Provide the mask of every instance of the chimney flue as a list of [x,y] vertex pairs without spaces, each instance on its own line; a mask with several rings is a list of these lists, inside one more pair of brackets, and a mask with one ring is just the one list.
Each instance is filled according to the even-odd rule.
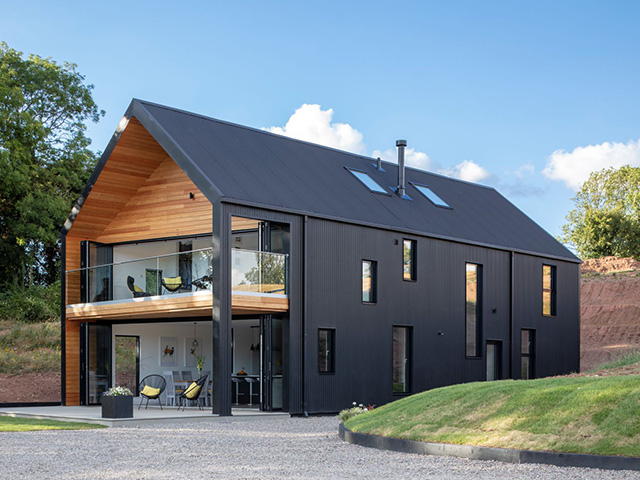
[[377,157],[377,167],[376,165],[377,170],[382,171],[382,162],[380,157]]
[[408,145],[406,140],[396,140],[396,146],[398,149],[398,183],[397,187],[396,192],[399,197],[404,198],[405,196],[405,147]]

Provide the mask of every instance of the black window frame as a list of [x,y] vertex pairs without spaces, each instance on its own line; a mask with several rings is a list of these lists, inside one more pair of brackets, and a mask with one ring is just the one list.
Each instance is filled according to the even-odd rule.
[[[536,330],[532,328],[522,328],[520,336],[520,360],[520,378],[523,379],[535,379],[535,361],[536,357],[535,353],[536,347]],[[522,358],[528,358],[528,378],[523,378],[522,373]],[[529,339],[527,347],[527,351],[525,353],[523,346],[523,332],[529,332]]]
[[487,339],[485,343],[486,347],[485,354],[486,357],[485,370],[488,371],[488,365],[489,357],[488,350],[489,345],[493,345],[495,349],[496,354],[495,358],[494,373],[495,378],[493,380],[489,380],[489,378],[485,378],[486,381],[494,381],[503,379],[502,370],[502,366],[503,362],[502,355],[502,349],[503,341],[500,339]]
[[[368,259],[362,259],[361,264],[361,298],[362,304],[367,305],[373,305],[377,304],[377,261]],[[371,264],[370,272],[371,278],[371,299],[367,301],[364,298],[364,271],[363,273],[365,261]]]
[[[391,387],[392,395],[406,396],[412,394],[412,388],[413,384],[412,379],[413,370],[412,366],[413,360],[413,325],[407,325],[393,324],[392,329],[391,346],[392,350],[391,367]],[[394,391],[394,375],[393,371],[394,367],[395,359],[393,347],[393,343],[396,329],[404,329],[405,331],[406,354],[405,363],[405,377],[406,379],[404,391]]]
[[[557,266],[548,264],[542,264],[542,306],[541,304],[543,317],[557,317]],[[545,296],[546,292],[544,287],[545,281],[545,268],[549,268],[550,283],[549,296],[549,312],[545,313]]]
[[[318,373],[321,375],[334,375],[336,370],[335,365],[335,355],[336,333],[336,329],[331,327],[319,327],[317,341],[318,349],[317,351],[318,355],[317,359],[318,363]],[[330,354],[326,357],[330,360],[326,363],[328,363],[330,368],[326,370],[321,370],[321,361],[320,342],[321,332],[327,332],[327,343],[329,348],[324,351]]]
[[[483,337],[483,277],[483,264],[472,262],[465,262],[465,344],[465,358],[470,359],[482,359]],[[476,268],[476,294],[475,317],[475,336],[474,351],[472,355],[469,354],[467,341],[469,328],[467,289],[467,267],[473,264]]]
[[[411,282],[415,282],[417,279],[417,240],[408,238],[403,238],[402,245],[402,275],[403,281]],[[405,278],[405,242],[410,242],[411,247],[410,266],[410,278]]]

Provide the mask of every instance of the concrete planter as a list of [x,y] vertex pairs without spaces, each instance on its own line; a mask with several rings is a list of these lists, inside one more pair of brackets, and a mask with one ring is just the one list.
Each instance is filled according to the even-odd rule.
[[133,396],[102,396],[102,418],[133,418]]

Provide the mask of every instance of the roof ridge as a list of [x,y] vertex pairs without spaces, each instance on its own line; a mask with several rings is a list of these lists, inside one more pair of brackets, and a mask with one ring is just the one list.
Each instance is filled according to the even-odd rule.
[[[227,121],[181,109],[134,98],[133,100],[142,104],[206,120],[238,128],[275,137],[286,140],[332,151],[345,155],[357,158],[362,160],[376,162],[377,158],[346,151],[332,147],[271,132],[260,128],[252,127]],[[448,180],[495,191],[494,187],[464,180],[438,173],[407,165],[405,168],[425,174],[431,175]],[[382,160],[385,163],[397,167],[397,162]]]

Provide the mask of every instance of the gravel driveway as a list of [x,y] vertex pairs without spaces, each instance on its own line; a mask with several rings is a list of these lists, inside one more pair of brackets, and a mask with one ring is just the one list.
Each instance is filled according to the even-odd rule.
[[493,479],[497,478],[558,479],[627,479],[640,477],[638,472],[605,471],[592,469],[564,468],[541,465],[521,465],[381,451],[344,443],[337,436],[338,421],[335,417],[293,418],[263,418],[239,421],[220,420],[81,431],[55,431],[12,433],[0,433],[0,478],[100,478],[172,479],[227,478],[314,478],[438,478]]

